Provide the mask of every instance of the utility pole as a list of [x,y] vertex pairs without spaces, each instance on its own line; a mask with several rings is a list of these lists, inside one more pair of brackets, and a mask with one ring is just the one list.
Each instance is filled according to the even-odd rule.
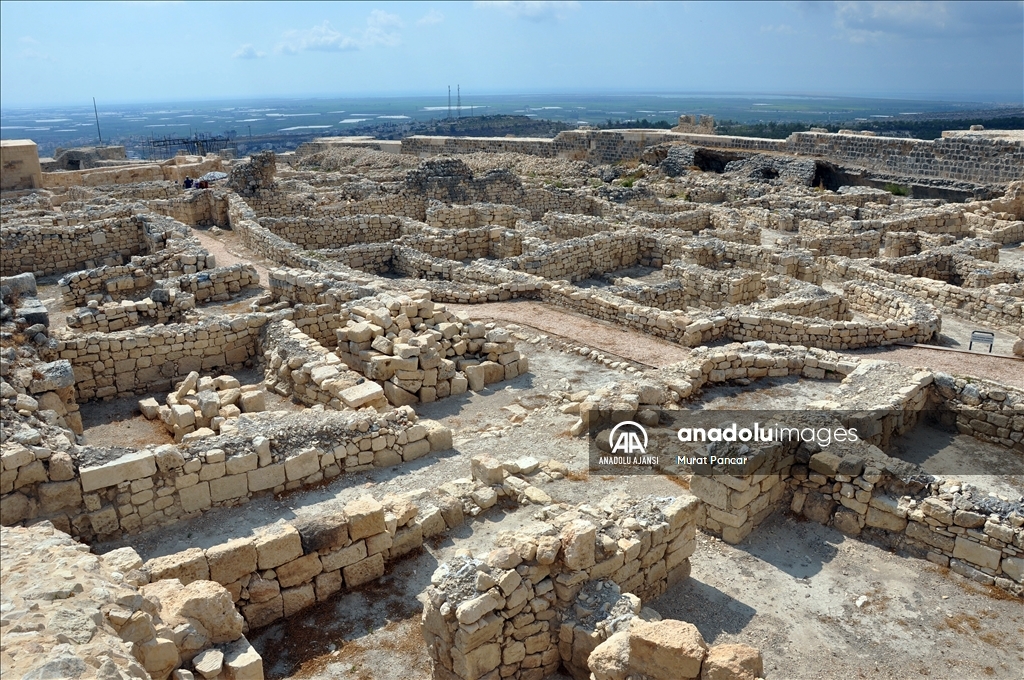
[[460,85],[457,84],[457,114],[460,119],[461,117],[461,94]]
[[93,97],[94,107],[94,111],[99,141],[99,145],[101,146],[103,145],[98,116],[98,111],[96,103],[95,97]]
[[447,119],[449,120],[452,118],[451,113],[451,101],[450,84],[448,87],[448,112]]

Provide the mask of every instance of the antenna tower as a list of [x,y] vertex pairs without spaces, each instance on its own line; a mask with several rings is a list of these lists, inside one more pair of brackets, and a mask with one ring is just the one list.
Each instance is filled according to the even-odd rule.
[[93,97],[94,107],[94,111],[98,136],[99,140],[99,145],[101,146],[103,145],[98,116],[98,111],[96,103],[95,97]]

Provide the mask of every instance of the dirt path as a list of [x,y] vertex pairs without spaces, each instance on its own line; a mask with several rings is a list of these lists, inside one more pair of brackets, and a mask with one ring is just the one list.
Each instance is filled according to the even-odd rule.
[[929,349],[921,347],[892,346],[884,348],[873,348],[846,352],[864,358],[871,358],[894,362],[908,367],[923,368],[963,376],[974,376],[991,380],[1014,387],[1024,388],[1024,360],[978,353],[972,354]]
[[237,234],[229,230],[220,230],[216,234],[209,230],[193,228],[192,233],[209,252],[215,255],[217,265],[223,267],[241,263],[253,265],[259,274],[261,287],[265,287],[269,279],[269,268],[276,267],[275,263],[266,260],[257,256],[242,244]]
[[686,359],[690,352],[688,348],[615,325],[541,303],[528,301],[516,301],[470,305],[446,305],[453,311],[462,311],[476,319],[499,320],[526,326],[577,344],[589,346],[615,355],[621,358],[658,368],[667,366]]

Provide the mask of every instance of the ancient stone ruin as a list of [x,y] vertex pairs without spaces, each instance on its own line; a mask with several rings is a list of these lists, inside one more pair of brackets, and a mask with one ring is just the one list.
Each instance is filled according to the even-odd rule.
[[[877,662],[809,659],[805,646],[837,649],[790,632],[805,618],[834,633],[855,618],[864,637],[891,624],[899,600],[911,639],[937,627],[957,666],[920,661],[941,677],[1014,677],[1020,667],[1019,612],[1024,586],[1024,138],[975,130],[930,141],[812,132],[777,140],[715,136],[713,120],[684,117],[675,130],[565,131],[553,139],[410,137],[383,150],[370,139],[324,138],[285,155],[263,152],[241,160],[182,156],[158,166],[80,150],[41,170],[32,143],[4,144],[0,332],[2,659],[5,676],[91,678],[431,677],[440,680],[802,677],[897,672],[900,656],[879,647]],[[730,463],[702,464],[647,443],[689,419],[739,412],[782,415],[794,430],[859,432],[857,439],[710,440],[695,450]],[[613,434],[625,425],[643,429],[642,451],[620,451]],[[183,189],[180,180],[213,169],[229,173],[209,189]],[[880,576],[849,574],[846,553]],[[874,586],[843,590],[862,576]]]

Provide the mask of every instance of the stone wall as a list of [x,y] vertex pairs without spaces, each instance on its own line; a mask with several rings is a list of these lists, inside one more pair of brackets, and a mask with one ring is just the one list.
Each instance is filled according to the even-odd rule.
[[186,176],[198,177],[208,172],[223,170],[221,159],[217,157],[206,158],[192,157],[198,160],[192,163],[176,164],[172,160],[159,164],[136,164],[76,171],[54,172],[42,173],[42,187],[50,189],[59,189],[74,186],[100,186],[160,181],[170,181],[181,185]]
[[188,242],[179,242],[172,247],[161,250],[151,255],[131,257],[131,263],[80,270],[63,277],[58,281],[64,304],[68,306],[85,306],[90,300],[109,296],[114,300],[136,299],[148,294],[158,280],[181,277],[205,271],[216,266],[214,256]]
[[891,273],[869,265],[857,263],[845,258],[831,256],[825,259],[825,266],[828,277],[837,280],[862,280],[924,300],[942,310],[984,323],[1002,326],[1017,327],[1022,315],[1022,302],[1024,298],[1024,288],[1019,284],[1001,284],[983,288],[966,288],[941,281]]
[[[5,526],[43,518],[83,541],[106,541],[195,517],[211,508],[236,506],[262,494],[279,494],[335,478],[343,473],[398,463],[451,447],[451,431],[433,421],[417,421],[410,410],[401,409],[379,414],[372,411],[320,412],[314,420],[303,414],[243,413],[232,431],[187,442],[125,453],[123,449],[92,452],[96,458],[73,460],[67,454],[55,452],[40,461],[38,452],[13,442],[4,445],[2,460],[5,482],[2,499],[2,522]],[[318,441],[330,441],[326,449]]]
[[397,239],[401,234],[404,221],[409,218],[385,214],[361,214],[350,216],[335,216],[323,218],[298,217],[260,218],[260,224],[274,234],[307,250],[333,248],[356,243],[373,243]]
[[143,226],[137,219],[127,217],[98,220],[87,224],[68,227],[33,224],[21,224],[5,225],[0,245],[4,252],[2,271],[5,276],[30,271],[37,276],[59,274],[87,267],[95,267],[112,258],[118,262],[144,251]]
[[198,323],[148,327],[114,333],[70,334],[54,335],[55,346],[47,350],[54,358],[66,359],[72,364],[80,399],[87,400],[154,391],[167,391],[174,381],[185,377],[192,371],[221,371],[240,368],[257,357],[257,334],[268,318],[263,313],[251,313],[228,318],[204,320]]
[[695,516],[699,505],[694,498],[631,499],[624,494],[614,494],[595,504],[545,512],[541,525],[509,535],[504,545],[480,559],[468,558],[440,567],[424,599],[422,627],[433,664],[433,678],[472,680],[492,674],[512,678],[544,678],[557,670],[562,663],[585,661],[602,638],[574,640],[576,634],[585,637],[585,615],[574,605],[580,592],[591,583],[599,580],[621,592],[636,594],[640,600],[650,600],[689,576],[689,558],[695,547]]

